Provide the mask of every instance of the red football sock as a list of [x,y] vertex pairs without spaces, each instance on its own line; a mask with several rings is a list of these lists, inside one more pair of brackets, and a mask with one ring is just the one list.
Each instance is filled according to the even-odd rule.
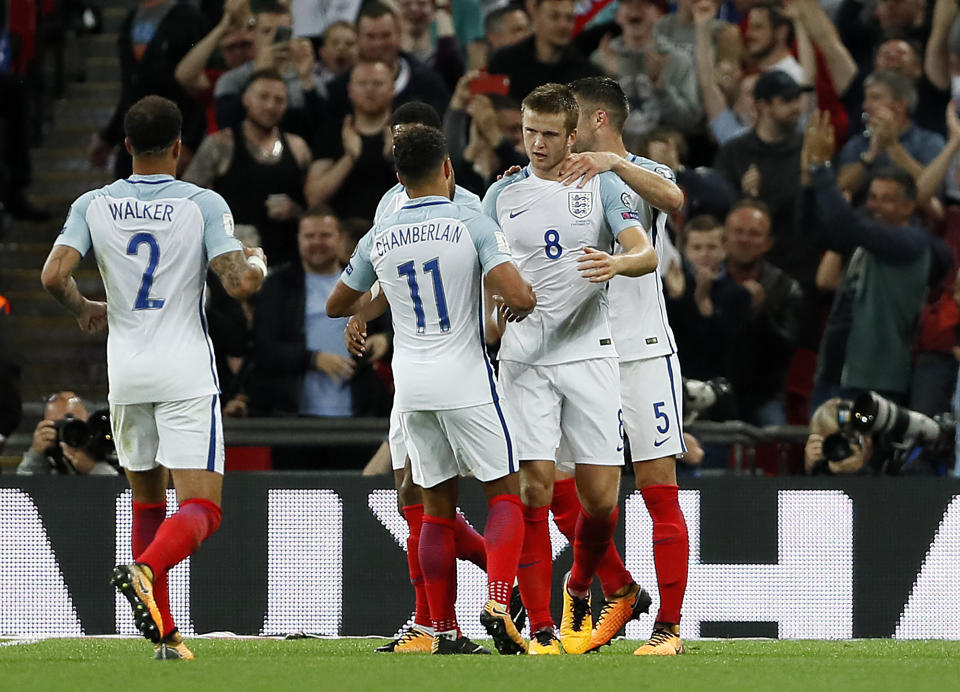
[[678,485],[653,485],[642,489],[642,494],[650,515],[653,521],[653,551],[660,597],[660,607],[657,617],[658,622],[679,624],[681,616],[681,609],[687,581],[689,553],[688,534],[684,517],[678,503]]
[[[580,501],[577,495],[575,478],[555,481],[553,501],[551,506],[556,526],[573,546],[577,519],[581,511]],[[633,582],[632,576],[626,568],[614,542],[611,540],[606,552],[597,567],[596,574],[600,581],[604,594],[608,596]],[[612,521],[616,526],[616,516]],[[618,514],[618,507],[614,512]]]
[[433,626],[438,633],[453,630],[460,636],[460,631],[456,621],[455,605],[457,589],[456,570],[455,527],[456,521],[424,515],[419,544],[419,553],[420,563],[424,578]]
[[409,530],[407,541],[407,558],[410,581],[415,591],[415,624],[427,627],[432,627],[426,589],[419,561],[419,546],[424,509],[422,504],[403,506],[403,514],[408,524]]
[[[166,516],[166,503],[143,503],[132,500],[132,525],[131,538],[134,561],[138,560],[154,538],[159,528]],[[167,571],[163,571],[154,575],[153,591],[155,600],[162,617],[163,631],[168,633],[176,629],[169,606],[168,579]]]
[[521,595],[530,620],[531,633],[546,627],[553,628],[554,624],[550,610],[552,571],[552,551],[548,526],[549,506],[534,508],[524,506],[524,538],[518,570],[518,579]]
[[470,562],[476,565],[483,571],[487,571],[487,558],[486,545],[483,537],[469,524],[461,513],[457,511],[455,528],[456,557]]
[[202,498],[192,498],[181,503],[178,512],[165,520],[158,529],[155,538],[141,555],[137,562],[146,564],[157,575],[173,567],[194,553],[206,539],[219,528],[222,515],[221,509],[214,503]]
[[484,534],[488,552],[488,597],[509,608],[513,584],[516,576],[522,548],[524,531],[523,504],[517,495],[498,495],[489,500],[489,512]]
[[615,512],[605,517],[592,517],[582,510],[577,521],[575,540],[573,546],[573,563],[567,588],[571,592],[583,592],[589,590],[598,566],[612,541],[613,532],[617,516]]

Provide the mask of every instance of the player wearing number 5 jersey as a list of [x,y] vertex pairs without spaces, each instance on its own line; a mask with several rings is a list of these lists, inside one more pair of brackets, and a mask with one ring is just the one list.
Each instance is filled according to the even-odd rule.
[[[573,568],[564,583],[563,648],[569,653],[585,652],[592,632],[588,594],[596,568],[610,541],[615,524],[622,449],[619,419],[620,400],[617,355],[607,317],[606,282],[617,275],[640,276],[655,271],[658,260],[635,210],[625,203],[630,191],[618,177],[608,172],[595,177],[580,189],[558,183],[560,169],[577,137],[578,106],[567,86],[548,84],[533,91],[522,103],[524,143],[531,162],[528,168],[493,185],[484,199],[484,211],[501,224],[521,273],[531,282],[538,297],[538,310],[526,321],[506,327],[501,346],[501,382],[506,398],[524,414],[516,435],[527,530],[518,581],[534,633],[530,653],[559,653],[549,608],[552,571],[547,519],[552,499],[557,448],[562,434],[576,461],[576,484],[583,508],[576,521]],[[615,239],[625,248],[623,254],[611,255]]]
[[[133,490],[132,552],[136,563],[115,568],[112,583],[130,601],[138,630],[156,645],[155,658],[194,658],[177,631],[169,611],[166,572],[191,554],[220,526],[223,461],[223,441],[214,356],[204,317],[204,284],[208,263],[233,298],[245,298],[258,290],[267,271],[262,250],[244,248],[233,236],[233,216],[218,194],[174,179],[180,150],[181,115],[173,101],[152,95],[135,103],[125,115],[126,147],[133,157],[133,175],[81,196],[74,204],[42,271],[42,282],[49,292],[74,314],[85,332],[109,328],[107,351],[111,420],[118,457]],[[81,295],[71,272],[92,248],[106,289],[106,303],[90,301]],[[168,474],[172,476],[180,504],[177,512],[166,519],[165,500]]]
[[482,300],[484,279],[520,320],[536,306],[534,293],[512,263],[508,247],[497,226],[480,212],[452,202],[452,168],[441,131],[415,124],[395,139],[394,157],[398,175],[411,199],[396,212],[383,218],[362,240],[326,304],[329,316],[352,314],[359,298],[377,281],[390,305],[394,330],[394,360],[395,402],[415,483],[422,488],[424,515],[418,550],[434,629],[433,653],[487,653],[460,633],[454,609],[456,592],[455,533],[458,477],[469,472],[483,482],[490,506],[485,532],[489,599],[480,617],[501,653],[526,653],[526,646],[507,609],[523,542],[523,511],[519,496],[519,482],[510,426],[510,413],[499,396],[484,346]]

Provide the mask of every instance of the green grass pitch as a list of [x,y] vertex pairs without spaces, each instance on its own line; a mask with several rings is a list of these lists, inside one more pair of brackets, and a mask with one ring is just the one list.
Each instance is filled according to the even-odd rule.
[[688,655],[674,658],[641,658],[630,655],[638,643],[618,641],[594,655],[539,658],[528,657],[396,655],[371,653],[381,640],[363,639],[278,641],[270,640],[187,640],[198,659],[192,662],[153,662],[151,645],[143,640],[78,639],[0,646],[0,688],[11,691],[38,690],[77,692],[84,690],[178,691],[315,690],[413,691],[448,690],[592,692],[596,690],[651,691],[727,690],[783,692],[821,690],[840,692],[891,690],[935,690],[941,692],[960,690],[960,642],[898,642],[887,640],[862,640],[841,642],[732,640],[687,642]]

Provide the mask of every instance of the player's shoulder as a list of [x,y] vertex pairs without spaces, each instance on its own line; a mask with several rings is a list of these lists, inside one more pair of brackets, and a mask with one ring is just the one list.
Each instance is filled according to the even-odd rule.
[[472,208],[479,211],[482,206],[481,200],[479,196],[471,191],[458,185],[455,188],[455,193],[453,198],[453,202],[458,205],[468,208]]
[[486,196],[497,195],[509,186],[521,183],[529,178],[530,174],[527,168],[525,168],[511,175],[504,176],[499,180],[493,183],[487,190]]
[[668,180],[672,181],[676,181],[676,176],[673,170],[668,166],[648,158],[634,154],[629,153],[626,159],[640,167],[655,173]]

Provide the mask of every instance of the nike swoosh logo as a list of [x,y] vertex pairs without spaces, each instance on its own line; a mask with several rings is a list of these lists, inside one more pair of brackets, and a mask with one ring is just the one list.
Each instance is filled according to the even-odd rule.
[[672,540],[672,539],[668,537],[669,538],[663,538],[655,540],[654,540],[652,544],[655,545],[667,541]]
[[524,564],[520,564],[518,567],[520,569],[528,568],[535,565],[539,563],[539,560],[533,562]]
[[525,209],[520,211],[514,212],[510,212],[509,217],[511,219],[516,217],[528,210],[529,209]]
[[669,437],[663,440],[659,441],[655,441],[654,444],[655,447],[659,447],[666,443],[670,438],[671,437]]

